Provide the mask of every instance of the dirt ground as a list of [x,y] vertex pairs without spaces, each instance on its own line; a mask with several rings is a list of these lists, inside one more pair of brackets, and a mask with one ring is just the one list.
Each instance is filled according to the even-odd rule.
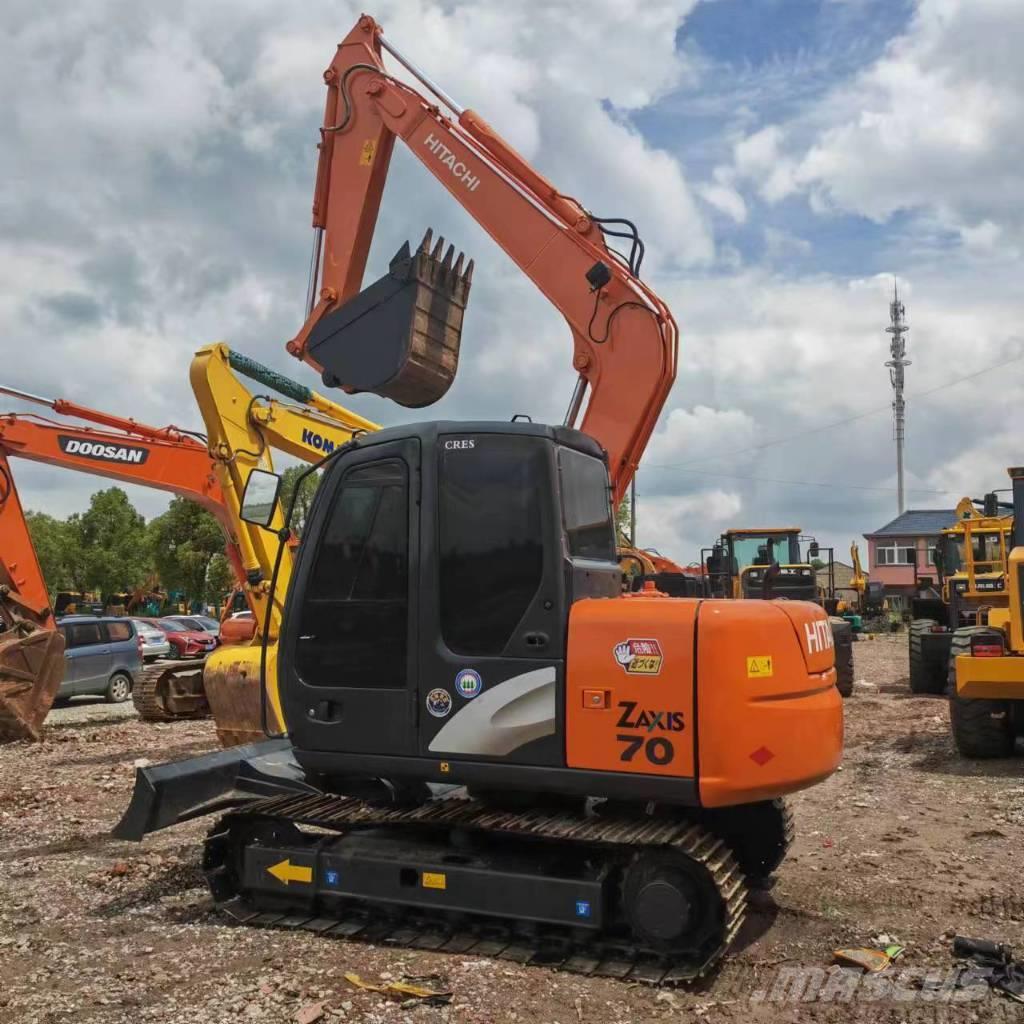
[[[669,991],[471,957],[403,951],[299,933],[231,926],[212,908],[197,862],[204,822],[155,835],[139,846],[115,841],[106,835],[128,802],[136,764],[181,758],[216,746],[210,722],[142,725],[127,705],[81,704],[53,712],[44,744],[0,747],[0,1023],[7,1024],[78,1022],[272,1022],[542,1022],[546,1024],[623,1024],[647,1021],[872,1021],[1024,1021],[1024,1006],[992,994],[970,999],[950,990],[925,1000],[915,988],[924,967],[943,980],[953,964],[949,938],[954,932],[1024,946],[1024,758],[974,765],[958,759],[950,741],[945,700],[907,694],[903,637],[859,642],[854,649],[858,691],[846,705],[847,748],[842,769],[823,785],[792,797],[798,838],[771,891],[757,894],[747,924],[720,971],[696,986]],[[828,996],[832,975],[821,977],[836,946],[885,943],[885,935],[908,949],[887,988]],[[447,1006],[408,1005],[347,984],[346,971],[372,981],[435,975],[455,994]],[[804,996],[779,999],[786,973],[811,968]]]

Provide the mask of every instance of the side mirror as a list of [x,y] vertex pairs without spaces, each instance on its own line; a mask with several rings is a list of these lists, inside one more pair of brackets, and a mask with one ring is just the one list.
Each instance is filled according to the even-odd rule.
[[241,517],[245,522],[265,528],[269,527],[273,519],[277,504],[282,480],[277,474],[255,468],[249,475],[242,498]]
[[815,540],[810,543],[809,548],[809,556],[812,558],[817,558],[820,552],[820,548],[818,542]]

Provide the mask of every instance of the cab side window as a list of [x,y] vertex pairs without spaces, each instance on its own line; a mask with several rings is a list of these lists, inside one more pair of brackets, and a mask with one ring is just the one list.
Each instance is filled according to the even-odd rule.
[[132,639],[132,630],[129,624],[125,622],[110,622],[103,625],[108,637],[111,642],[118,642]]
[[301,612],[295,665],[304,683],[328,687],[405,688],[407,676],[409,553],[408,471],[404,461],[393,459],[358,466],[347,473],[336,493],[319,544],[317,560],[311,572]]
[[610,503],[611,490],[607,468],[601,460],[562,446],[558,452],[563,517],[570,557],[617,562],[615,538]]

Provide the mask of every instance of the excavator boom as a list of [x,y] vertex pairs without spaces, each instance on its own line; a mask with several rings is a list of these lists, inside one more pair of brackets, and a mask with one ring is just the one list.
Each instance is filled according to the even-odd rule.
[[[565,317],[573,340],[572,364],[579,377],[565,420],[595,438],[608,452],[614,502],[623,498],[675,378],[679,332],[667,305],[638,277],[644,246],[630,221],[598,218],[543,177],[475,112],[459,107],[384,39],[381,27],[366,14],[342,42],[325,76],[327,95],[313,208],[315,236],[309,317],[287,350],[323,373],[326,383],[354,390],[370,390],[410,406],[426,405],[442,396],[454,375],[472,264],[462,271],[463,258],[427,236],[415,254],[403,246],[385,277],[359,292],[395,139],[400,139]],[[395,57],[451,110],[453,116],[384,69],[383,50]],[[627,237],[632,248],[628,258],[610,249],[608,237]],[[317,300],[316,271],[322,261],[322,278]]]

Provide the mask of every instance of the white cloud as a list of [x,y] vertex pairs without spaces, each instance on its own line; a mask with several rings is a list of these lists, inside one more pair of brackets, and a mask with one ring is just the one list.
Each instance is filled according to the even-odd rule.
[[1024,152],[1019,126],[1024,110],[1024,65],[1018,57],[1024,44],[1024,6],[1014,0],[920,0],[905,33],[891,41],[883,56],[787,123],[766,125],[738,142],[733,153],[735,174],[754,183],[763,200],[774,203],[800,190],[809,194],[817,212],[832,210],[860,214],[882,224],[899,211],[919,211],[963,236],[968,245],[990,247],[998,238],[1018,244],[1024,229],[1024,180],[1019,172]]
[[744,504],[738,494],[725,490],[713,489],[690,495],[680,496],[639,496],[637,503],[638,532],[643,548],[653,548],[683,565],[699,563],[700,549],[710,544],[726,529],[737,522]]

